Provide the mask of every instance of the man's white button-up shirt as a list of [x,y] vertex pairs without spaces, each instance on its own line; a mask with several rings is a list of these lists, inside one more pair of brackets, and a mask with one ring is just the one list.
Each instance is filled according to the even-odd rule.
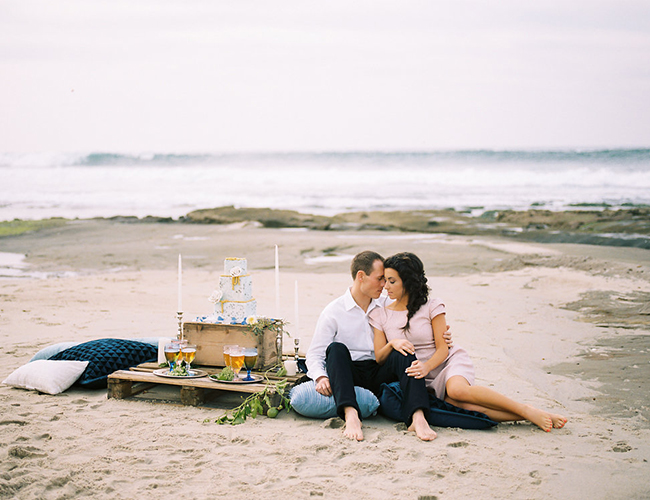
[[327,347],[333,342],[340,342],[348,347],[353,361],[374,360],[374,338],[372,329],[368,322],[368,315],[375,307],[384,307],[387,297],[382,296],[378,299],[373,299],[366,312],[359,306],[352,296],[349,288],[344,294],[327,305],[320,315],[311,344],[306,355],[306,360],[309,378],[316,381],[319,377],[327,376],[325,358]]

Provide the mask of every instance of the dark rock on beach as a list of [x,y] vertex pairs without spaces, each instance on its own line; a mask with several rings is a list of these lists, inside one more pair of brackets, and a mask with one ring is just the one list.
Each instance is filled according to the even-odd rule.
[[490,211],[477,215],[451,210],[379,211],[350,212],[329,216],[305,214],[294,211],[256,208],[237,208],[231,206],[190,212],[180,221],[188,223],[225,224],[248,221],[255,221],[266,227],[276,228],[281,227],[339,231],[371,230],[451,234],[460,235],[497,235],[547,243],[578,243],[595,245],[624,246],[650,249],[650,208],[643,207],[617,210],[582,210],[554,212],[549,210],[507,211]]
[[[554,211],[533,209],[525,211],[487,211],[477,214],[452,210],[372,211],[347,212],[329,216],[300,213],[296,211],[264,208],[240,208],[226,206],[193,211],[177,220],[167,217],[148,216],[143,218],[132,216],[115,216],[107,220],[125,224],[152,223],[179,224],[211,224],[222,225],[251,222],[266,228],[300,228],[325,231],[374,231],[430,233],[471,236],[504,236],[509,238],[542,243],[572,243],[594,245],[632,247],[650,249],[650,208],[642,207],[619,209]],[[42,221],[19,221],[0,222],[0,236],[9,236],[65,224],[65,219],[51,219]]]

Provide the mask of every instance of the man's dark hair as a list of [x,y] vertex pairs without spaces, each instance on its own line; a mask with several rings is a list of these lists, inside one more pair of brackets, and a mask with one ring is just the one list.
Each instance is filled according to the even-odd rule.
[[367,275],[372,274],[374,262],[378,260],[383,263],[384,259],[381,255],[373,251],[364,251],[359,253],[352,259],[351,266],[351,272],[353,280],[357,278],[356,277],[358,271],[363,271]]

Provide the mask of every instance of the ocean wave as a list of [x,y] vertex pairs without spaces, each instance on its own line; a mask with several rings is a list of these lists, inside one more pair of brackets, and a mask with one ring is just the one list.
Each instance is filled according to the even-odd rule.
[[0,167],[135,166],[165,166],[228,165],[232,164],[265,165],[271,163],[292,164],[311,163],[315,164],[344,165],[351,164],[376,166],[401,164],[418,165],[461,164],[473,165],[486,163],[491,164],[561,164],[572,163],[638,165],[650,166],[650,149],[638,148],[633,149],[553,150],[455,150],[443,151],[365,152],[361,151],[339,152],[233,153],[204,153],[198,154],[142,152],[133,154],[104,152],[76,153],[0,153]]
[[527,209],[533,207],[559,211],[582,205],[595,207],[650,204],[650,149],[633,150],[555,151],[465,151],[418,153],[353,153],[191,154],[120,154],[116,153],[0,155],[0,219],[58,217],[80,218],[121,215],[178,217],[196,209],[226,206],[291,209],[306,213],[325,214],[363,210],[452,209],[460,210]]

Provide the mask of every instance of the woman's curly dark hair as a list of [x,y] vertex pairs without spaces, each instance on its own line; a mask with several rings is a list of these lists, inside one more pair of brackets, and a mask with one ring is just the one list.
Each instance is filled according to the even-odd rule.
[[415,254],[407,252],[402,252],[389,257],[384,262],[384,268],[390,268],[395,270],[399,275],[403,285],[404,291],[408,294],[407,315],[407,321],[403,329],[405,332],[409,332],[410,320],[418,309],[428,302],[429,291],[423,263]]

